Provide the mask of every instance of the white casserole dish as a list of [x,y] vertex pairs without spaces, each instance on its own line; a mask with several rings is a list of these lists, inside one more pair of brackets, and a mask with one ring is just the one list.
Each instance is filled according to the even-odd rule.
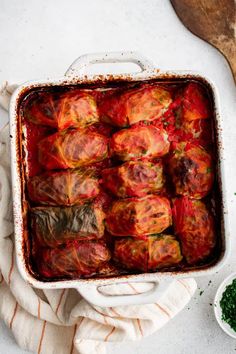
[[[19,87],[13,94],[10,104],[10,122],[12,181],[14,215],[15,235],[15,244],[17,264],[20,272],[25,281],[37,288],[46,289],[51,289],[74,288],[88,301],[95,305],[108,307],[135,304],[150,303],[156,301],[166,288],[172,279],[201,276],[208,275],[217,271],[221,268],[226,261],[230,251],[230,243],[225,194],[224,171],[224,162],[222,138],[220,107],[219,99],[217,90],[213,82],[203,75],[190,71],[174,71],[162,72],[154,67],[153,65],[139,54],[134,52],[125,52],[123,53],[104,53],[84,55],[75,60],[66,73],[65,76],[56,80],[43,80],[27,82]],[[23,207],[24,193],[22,181],[21,150],[21,135],[19,129],[18,109],[21,97],[30,89],[34,88],[57,85],[62,86],[76,84],[119,80],[134,81],[138,81],[161,78],[159,79],[180,78],[201,79],[208,85],[213,95],[215,118],[215,126],[217,138],[218,159],[217,176],[220,191],[222,191],[221,206],[221,252],[216,262],[205,267],[188,270],[184,270],[180,272],[161,272],[122,276],[100,279],[90,279],[68,280],[49,282],[38,281],[28,270],[24,257],[24,222]],[[105,295],[99,291],[99,287],[110,284],[119,284],[127,281],[132,282],[146,282],[153,283],[152,289],[145,293],[133,295],[123,295],[111,296]],[[85,70],[91,65],[97,63],[121,63],[119,62],[133,63],[137,64],[142,71],[130,74],[108,75],[100,75],[84,74]]]

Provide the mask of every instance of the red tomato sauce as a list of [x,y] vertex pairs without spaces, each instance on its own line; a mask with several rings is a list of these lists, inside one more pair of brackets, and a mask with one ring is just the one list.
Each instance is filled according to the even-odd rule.
[[45,126],[36,125],[28,121],[24,121],[24,125],[26,129],[26,141],[27,157],[28,177],[32,177],[39,174],[43,172],[43,167],[39,164],[38,159],[38,143],[44,138],[48,136],[54,132],[55,131],[50,128]]

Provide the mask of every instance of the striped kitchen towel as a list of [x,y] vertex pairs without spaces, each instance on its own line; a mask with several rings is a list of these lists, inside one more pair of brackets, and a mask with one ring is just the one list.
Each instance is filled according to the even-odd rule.
[[[18,344],[24,349],[40,354],[104,354],[106,350],[106,342],[111,341],[115,342],[140,339],[151,334],[159,329],[184,308],[193,295],[196,288],[196,283],[194,279],[174,280],[162,297],[157,302],[146,305],[106,308],[93,306],[85,301],[75,289],[59,290],[39,290],[33,288],[22,279],[16,266],[14,248],[14,236],[12,218],[12,207],[10,173],[9,130],[9,124],[0,131],[0,316],[13,333]],[[104,288],[104,292],[111,294],[123,293],[128,294],[134,294],[148,290],[151,284],[136,284],[126,283],[124,284],[108,286]],[[2,87],[0,93],[0,105],[7,110],[10,97],[16,86],[8,86],[6,82]]]

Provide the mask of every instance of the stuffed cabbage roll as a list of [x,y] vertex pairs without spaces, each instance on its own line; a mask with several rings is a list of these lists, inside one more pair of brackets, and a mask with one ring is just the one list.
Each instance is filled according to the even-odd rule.
[[104,243],[92,240],[94,241],[88,241],[73,242],[57,248],[46,248],[41,250],[38,265],[38,271],[40,275],[47,278],[60,277],[73,277],[90,276],[96,274],[99,270],[99,268],[105,266],[110,259],[110,252]]
[[70,170],[54,172],[48,172],[41,175],[30,178],[28,184],[28,193],[31,200],[39,204],[54,205],[63,205],[68,206],[81,203],[82,202],[96,197],[99,193],[99,182],[94,170],[90,169],[86,170]]
[[114,250],[114,259],[117,264],[127,269],[135,270],[139,270],[145,272],[147,271],[148,259],[148,244],[147,239],[141,239],[129,237],[125,237],[115,241]]
[[85,129],[86,130],[69,130],[56,133],[40,141],[38,145],[39,151],[39,161],[47,170],[56,169],[61,169],[74,168],[87,165],[104,160],[108,154],[108,147],[107,145],[108,141],[107,137]]
[[159,269],[164,267],[173,266],[179,263],[182,259],[181,251],[179,242],[175,238],[174,236],[161,234],[161,235],[148,236],[148,241],[149,256],[148,261],[148,270],[152,270]]
[[211,118],[211,110],[209,104],[208,97],[203,96],[197,101],[190,92],[196,90],[197,93],[199,88],[200,94],[203,90],[204,95],[207,95],[203,88],[199,84],[193,83],[187,85],[184,89],[178,91],[177,95],[167,111],[162,118],[152,122],[152,124],[159,128],[164,128],[168,134],[168,140],[171,142],[182,142],[180,141],[192,142],[196,141],[203,146],[211,145],[212,141],[212,120],[207,118]]
[[206,150],[199,146],[195,145],[191,143],[177,143],[173,145],[173,150],[170,156],[169,161],[169,168],[173,181],[176,190],[176,194],[185,195],[196,199],[200,199],[207,195],[210,191],[212,187],[214,178],[213,167],[213,162],[210,154],[206,152]]
[[139,236],[152,234],[161,232],[171,225],[172,220],[170,204],[167,198],[154,195],[149,195],[142,198],[132,198],[115,201],[107,215],[106,222],[107,229],[112,235],[119,236]]
[[83,128],[91,124],[93,124],[99,121],[96,102],[94,98],[89,94],[79,90],[75,90],[64,93],[54,93],[43,91],[39,92],[35,92],[29,95],[24,104],[24,117],[35,124],[46,125],[62,130],[71,127]]
[[71,240],[92,239],[101,238],[104,233],[104,214],[102,210],[91,204],[86,204],[86,205],[67,207],[40,207],[32,208],[31,213],[31,227],[33,234],[41,245],[51,247],[55,247],[66,242]]
[[205,119],[210,118],[210,110],[209,99],[206,92],[205,88],[201,85],[197,83],[189,83],[184,90],[183,94],[182,105],[183,118],[189,121],[201,119]]
[[147,126],[139,126],[133,127],[119,131],[113,135],[110,142],[110,146],[111,154],[119,159],[123,161],[140,158],[153,158],[160,157],[168,153],[170,144],[168,140],[168,136],[165,130],[159,129],[151,125]]
[[161,162],[137,161],[129,161],[118,167],[111,168],[103,170],[102,177],[104,185],[109,190],[115,195],[122,198],[135,196],[140,197],[144,196],[150,193],[155,193],[161,190],[164,184],[163,166]]
[[201,119],[199,120],[195,120],[189,121],[185,120],[181,126],[181,134],[183,138],[182,140],[187,141],[194,141],[198,142],[201,146],[205,147],[206,146],[210,146],[212,143],[212,124],[211,120],[207,119]]
[[182,259],[182,257],[179,243],[174,236],[170,235],[164,235],[155,235],[149,236],[144,239],[138,239],[129,237],[120,239],[115,241],[114,256],[115,261],[122,266],[127,269],[137,270],[144,271],[153,271],[164,267],[173,266],[179,263]]
[[114,93],[114,94],[104,98],[99,108],[101,118],[103,121],[118,127],[126,127],[141,121],[151,121],[160,117],[168,108],[172,100],[170,92],[161,86],[144,86],[137,89],[132,89],[122,93]]
[[211,119],[202,119],[188,120],[184,119],[182,109],[182,101],[179,97],[175,102],[175,106],[173,102],[173,108],[166,113],[161,121],[159,120],[153,122],[152,124],[159,128],[164,128],[168,134],[168,140],[171,142],[179,142],[183,141],[188,142],[194,142],[194,141],[203,146],[211,145],[212,141],[212,123]]
[[213,216],[202,201],[186,198],[188,197],[182,197],[174,200],[173,205],[173,221],[175,232],[181,243],[182,252],[189,264],[195,264],[204,259],[211,254],[216,242]]

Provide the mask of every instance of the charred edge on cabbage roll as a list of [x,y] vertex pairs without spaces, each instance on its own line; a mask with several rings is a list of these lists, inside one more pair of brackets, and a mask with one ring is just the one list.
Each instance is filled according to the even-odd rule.
[[206,152],[206,150],[201,147],[191,143],[176,143],[172,145],[172,151],[170,155],[169,162],[169,170],[172,177],[176,192],[177,195],[183,195],[191,197],[196,199],[200,199],[204,197],[211,191],[213,184],[214,178],[213,165],[213,161],[210,154]]

